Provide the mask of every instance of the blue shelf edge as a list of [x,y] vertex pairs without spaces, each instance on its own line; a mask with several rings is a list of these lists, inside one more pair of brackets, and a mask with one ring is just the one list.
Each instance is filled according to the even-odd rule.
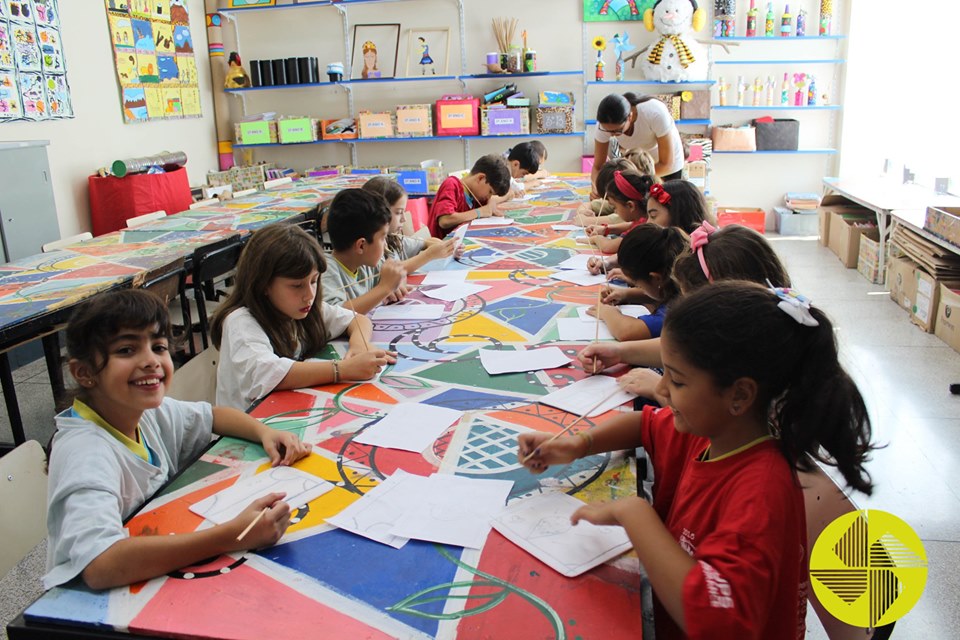
[[762,111],[769,110],[840,110],[841,105],[818,105],[804,106],[782,105],[777,105],[773,106],[711,106],[712,110]]
[[812,35],[810,36],[791,36],[787,37],[775,36],[773,37],[759,36],[748,37],[744,36],[718,38],[719,41],[751,41],[774,42],[800,41],[823,40],[834,40],[845,39],[847,35]]
[[[675,120],[675,124],[680,125],[708,125],[712,124],[711,120],[707,119],[679,119]],[[596,125],[598,121],[594,120],[585,120],[584,123],[586,125]]]
[[467,74],[456,76],[460,79],[480,79],[484,78],[507,79],[514,77],[560,76],[584,75],[584,70],[573,70],[571,71],[543,71],[516,73],[506,73],[498,74],[494,73],[480,74]]
[[713,64],[718,66],[723,65],[779,65],[788,64],[792,65],[815,64],[843,64],[847,61],[844,59],[803,59],[795,60],[791,59],[789,60],[724,60],[714,61]]
[[365,79],[347,79],[337,82],[302,83],[295,84],[275,85],[232,89],[224,89],[225,93],[237,94],[254,91],[296,89],[343,85],[355,85],[396,82],[409,82],[461,80],[490,78],[503,79],[525,77],[568,76],[583,75],[583,71],[545,71],[537,72],[506,74],[487,74],[428,76],[417,76]]
[[432,136],[426,137],[361,138],[338,140],[323,140],[295,143],[233,144],[233,148],[289,147],[303,145],[330,143],[349,143],[404,142],[414,142],[430,140],[453,140],[476,139],[493,140],[501,138],[546,137],[568,137],[583,136],[585,132],[574,132],[570,133],[534,133],[488,136]]
[[716,83],[716,80],[680,81],[665,82],[648,80],[625,80],[623,81],[587,81],[586,85],[616,85],[620,84],[629,85],[649,85],[672,86],[697,85],[712,85]]
[[713,150],[712,154],[747,155],[778,154],[832,155],[837,153],[837,149],[803,149],[801,150],[775,150],[753,151],[723,151]]

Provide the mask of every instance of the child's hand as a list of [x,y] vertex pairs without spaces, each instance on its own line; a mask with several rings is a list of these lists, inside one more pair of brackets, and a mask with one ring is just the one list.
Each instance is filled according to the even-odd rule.
[[384,303],[389,304],[399,302],[405,299],[409,293],[414,288],[405,284],[401,284],[390,294],[385,298]]
[[587,440],[577,436],[567,436],[558,438],[548,443],[552,435],[547,433],[537,432],[527,432],[518,437],[518,458],[531,473],[541,474],[549,465],[569,463],[586,453]]
[[601,273],[604,269],[604,259],[596,256],[589,259],[587,265],[588,270],[591,275],[597,275]]
[[578,208],[574,217],[571,222],[580,226],[586,226],[586,221],[582,221],[583,218],[593,218],[597,216],[597,213],[591,207],[589,202],[585,203],[581,203]]
[[395,260],[386,260],[381,267],[379,282],[383,284],[392,291],[396,290],[401,284],[406,275],[406,271],[402,264]]
[[625,390],[646,398],[654,398],[656,394],[655,390],[662,377],[661,375],[648,368],[636,368],[618,378],[618,383],[621,388]]
[[[236,550],[256,549],[270,546],[278,542],[289,525],[290,517],[290,506],[282,500],[286,494],[281,492],[267,495],[254,501],[226,526],[230,527],[233,545]],[[243,536],[242,540],[235,540],[258,517],[256,524]]]
[[[620,354],[620,347],[619,343],[592,343],[580,351],[578,355],[578,360],[584,371],[590,374],[597,374],[607,368],[620,364],[622,361]],[[596,367],[593,360],[596,359]]]
[[604,305],[620,305],[626,300],[630,293],[630,289],[623,287],[610,287],[608,286],[603,290],[601,300]]
[[608,270],[607,273],[607,280],[610,281],[615,280],[628,281],[621,268],[616,267]]
[[271,466],[275,467],[279,465],[287,466],[309,454],[312,448],[310,444],[302,442],[296,434],[290,432],[277,430],[270,428],[262,435],[261,443],[271,462]]
[[585,234],[588,236],[602,235],[604,229],[604,225],[590,225],[585,228]]
[[373,378],[382,367],[396,362],[396,358],[394,353],[378,349],[361,353],[348,357],[341,361],[340,368],[341,380],[361,381]]
[[457,238],[449,238],[441,242],[432,244],[432,245],[425,249],[424,253],[429,257],[430,261],[449,257],[454,254],[455,249],[457,248]]
[[616,512],[620,508],[619,501],[595,504],[589,504],[579,508],[571,516],[571,523],[575,525],[582,520],[589,522],[595,525],[621,525],[616,516]]
[[618,316],[624,315],[617,307],[607,304],[601,304],[598,309],[596,305],[590,307],[587,312],[590,315],[594,317],[599,317],[602,321],[607,322]]
[[485,213],[481,213],[481,217],[487,217],[496,216],[501,217],[505,214],[499,209],[499,204],[507,200],[507,196],[498,196],[494,194],[490,196],[487,204],[481,207],[481,211],[486,211]]

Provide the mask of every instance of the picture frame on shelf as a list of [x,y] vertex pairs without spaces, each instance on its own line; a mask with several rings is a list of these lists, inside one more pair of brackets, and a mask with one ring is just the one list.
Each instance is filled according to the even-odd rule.
[[396,77],[397,62],[400,30],[400,23],[382,23],[380,24],[355,24],[354,31],[351,81],[367,80]]
[[411,27],[407,33],[407,55],[405,73],[407,77],[438,75],[444,76],[448,74],[450,45],[450,29],[446,27]]

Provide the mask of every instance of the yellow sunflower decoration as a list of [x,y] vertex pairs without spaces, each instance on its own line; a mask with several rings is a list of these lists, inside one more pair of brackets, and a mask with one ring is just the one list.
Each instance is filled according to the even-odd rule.
[[593,48],[599,52],[606,50],[607,42],[605,38],[601,36],[597,36],[592,42]]

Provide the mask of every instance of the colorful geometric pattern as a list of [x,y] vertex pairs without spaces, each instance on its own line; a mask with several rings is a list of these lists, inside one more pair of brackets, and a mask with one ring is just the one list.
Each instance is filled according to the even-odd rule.
[[[493,229],[470,230],[464,260],[443,267],[463,266],[479,255],[501,255],[492,266],[475,259],[467,280],[491,286],[476,296],[446,305],[440,320],[375,322],[374,342],[397,352],[399,360],[375,381],[271,393],[251,413],[273,427],[291,431],[314,444],[314,455],[296,464],[335,484],[337,488],[294,513],[296,521],[279,545],[255,553],[235,554],[100,597],[75,586],[56,589],[27,611],[28,618],[134,630],[150,634],[220,638],[380,638],[538,638],[641,637],[639,579],[635,562],[623,560],[569,580],[492,532],[481,551],[412,541],[399,550],[327,526],[322,517],[355,500],[398,469],[423,476],[433,473],[514,481],[508,501],[548,491],[564,491],[593,501],[635,493],[636,479],[628,459],[619,454],[594,455],[534,476],[517,459],[517,436],[530,430],[556,434],[579,417],[535,402],[537,398],[585,377],[580,367],[491,376],[481,367],[479,348],[517,349],[556,345],[573,360],[583,344],[557,341],[555,319],[575,314],[574,306],[594,302],[597,287],[577,287],[548,278],[552,265],[576,252],[566,234],[547,233],[537,214],[571,216],[590,183],[581,177],[552,185],[550,193],[565,196],[541,206],[539,197],[516,208],[529,223],[509,234]],[[177,483],[129,522],[132,535],[192,531],[202,524],[186,507],[263,465],[263,450],[255,444],[224,438],[189,469],[189,481]],[[462,410],[465,415],[422,453],[413,453],[356,443],[354,439],[398,402],[417,402]],[[579,420],[574,433],[610,417]],[[418,291],[410,297],[437,305]],[[514,245],[504,244],[506,237],[522,239]]]

